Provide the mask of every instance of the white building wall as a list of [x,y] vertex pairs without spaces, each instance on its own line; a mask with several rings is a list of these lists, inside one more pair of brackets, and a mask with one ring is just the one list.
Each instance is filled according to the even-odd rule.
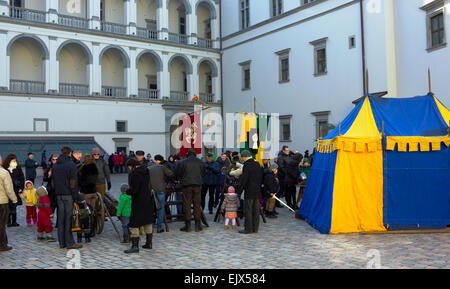
[[[396,32],[398,54],[397,58],[398,64],[398,84],[400,97],[409,97],[419,95],[425,95],[428,91],[428,75],[427,71],[430,67],[432,79],[432,90],[439,99],[449,108],[450,106],[450,83],[449,79],[450,71],[450,47],[448,47],[429,52],[427,50],[426,12],[418,8],[431,1],[417,0],[406,1],[396,1]],[[450,2],[446,1],[446,12],[445,16],[447,41],[450,41]]]
[[[253,97],[257,97],[258,104],[257,112],[279,113],[281,115],[292,115],[291,126],[292,142],[282,143],[290,146],[294,149],[302,151],[314,147],[316,134],[316,118],[310,113],[322,111],[331,111],[329,118],[330,123],[337,125],[353,107],[352,102],[363,94],[362,79],[362,57],[360,49],[349,49],[348,36],[356,35],[357,44],[360,48],[360,23],[358,17],[349,17],[349,15],[359,16],[359,5],[350,5],[322,17],[312,18],[300,24],[257,38],[258,33],[253,31],[226,41],[223,62],[224,108],[225,113],[242,111],[243,106],[249,107],[244,111],[253,112]],[[314,77],[314,48],[309,42],[327,37],[327,62],[328,74],[318,77]],[[290,82],[281,84],[279,80],[279,57],[274,53],[290,48]],[[251,60],[251,90],[242,91],[242,69],[239,63]],[[269,32],[282,25],[277,22],[260,29],[259,33]],[[292,15],[297,19],[304,15],[311,15],[311,11],[303,11],[298,15]],[[323,7],[315,6],[317,12],[326,10],[331,6]],[[244,42],[251,36],[255,37],[252,41]],[[327,25],[330,23],[339,23],[339,25]],[[235,46],[228,49],[228,43]]]
[[[139,99],[134,100],[140,85],[146,86],[146,81],[138,78],[148,73],[158,75],[158,87],[161,97],[170,98],[170,77],[168,61],[173,54],[185,55],[195,66],[197,60],[205,58],[213,59],[216,65],[220,70],[219,51],[208,50],[193,46],[183,46],[166,42],[156,42],[118,35],[117,37],[85,30],[69,28],[51,24],[41,24],[33,22],[19,23],[2,17],[0,35],[0,92],[3,88],[6,93],[0,93],[0,113],[9,112],[4,114],[6,118],[10,118],[13,111],[30,113],[20,121],[8,127],[5,122],[0,127],[0,136],[15,137],[22,136],[51,137],[85,137],[94,136],[96,141],[109,152],[116,150],[113,138],[131,138],[129,149],[134,150],[142,149],[153,154],[166,154],[168,130],[166,126],[167,115],[190,109],[192,96],[199,93],[198,75],[188,75],[188,87],[191,93],[187,101],[181,103],[164,100],[151,101]],[[46,81],[45,91],[34,94],[13,93],[9,91],[10,71],[20,79],[37,76]],[[30,54],[26,68],[13,64],[18,73],[10,70],[10,58],[5,51],[12,38],[21,34],[31,35],[41,39],[49,53],[49,59],[44,60],[40,45],[32,39],[22,38],[13,45],[13,58],[28,59],[22,55]],[[124,0],[106,1],[106,21],[122,23],[125,16],[131,22],[133,15],[129,4],[125,10]],[[141,51],[151,49],[161,58],[163,70],[158,72],[154,62],[145,66],[140,75],[136,66],[136,57]],[[59,84],[65,82],[73,84],[84,83],[89,84],[89,95],[81,96],[63,96],[58,93]],[[102,85],[127,86],[127,94],[133,99],[124,99],[109,97],[99,98]],[[92,55],[92,64],[86,65],[88,58],[80,47],[73,43],[66,46],[60,51],[59,60],[56,59],[56,53],[61,44],[67,40],[81,41]],[[49,119],[49,132],[33,132],[33,118]],[[89,18],[99,15],[100,0],[90,1],[83,11],[88,14]],[[124,69],[123,57],[118,50],[111,49],[106,52],[100,64],[100,54],[102,49],[110,45],[121,47],[129,61],[129,68]],[[43,1],[43,11],[46,7],[58,10],[58,4],[61,13],[69,12],[62,6],[65,1]],[[126,120],[128,124],[128,133],[115,133],[116,120]],[[164,2],[159,15],[166,15],[166,0]],[[90,27],[95,29],[98,20],[90,19]],[[167,19],[160,19],[159,27],[166,27]],[[22,49],[15,49],[23,40],[27,45]],[[196,13],[191,13],[192,23],[197,23]],[[221,112],[216,104],[211,109]],[[189,1],[194,10],[196,1]],[[36,59],[35,63],[29,58],[35,54]],[[149,14],[156,13],[156,6]],[[14,54],[21,54],[17,58]],[[183,83],[174,81],[178,85]]]

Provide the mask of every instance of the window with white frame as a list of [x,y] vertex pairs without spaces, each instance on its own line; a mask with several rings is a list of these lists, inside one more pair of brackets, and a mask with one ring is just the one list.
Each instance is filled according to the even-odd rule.
[[271,16],[274,17],[279,15],[283,13],[283,0],[270,0],[271,8]]
[[284,116],[279,116],[280,124],[280,141],[283,142],[290,142],[291,140],[291,123],[292,115],[286,115]]
[[290,48],[275,53],[279,56],[279,82],[282,83],[289,82],[290,78],[289,67],[289,58]]
[[240,25],[242,30],[243,30],[249,27],[250,20],[249,1],[250,0],[239,0],[240,4],[239,6],[240,8]]
[[427,51],[432,51],[439,48],[445,47],[447,44],[446,36],[445,5],[445,0],[435,0],[425,5],[420,8],[426,12],[427,46]]
[[247,62],[240,63],[240,65],[242,69],[242,90],[247,90],[251,89],[251,72],[250,67],[251,61],[245,61]]
[[319,76],[327,74],[327,56],[326,45],[328,38],[324,38],[317,40],[309,43],[314,46],[314,65],[315,69],[314,74],[315,76]]

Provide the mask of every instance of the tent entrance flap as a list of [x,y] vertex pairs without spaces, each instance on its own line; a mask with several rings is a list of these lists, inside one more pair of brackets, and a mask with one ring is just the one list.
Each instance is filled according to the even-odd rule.
[[368,231],[385,231],[383,224],[383,162],[382,151],[371,152],[365,151],[364,153],[345,151],[339,151],[337,157],[334,184],[332,217],[330,233],[334,234],[341,233],[350,233]]

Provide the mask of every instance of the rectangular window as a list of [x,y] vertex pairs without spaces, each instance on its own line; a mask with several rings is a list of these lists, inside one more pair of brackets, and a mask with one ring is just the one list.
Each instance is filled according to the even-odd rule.
[[179,30],[181,35],[185,35],[186,33],[186,26],[185,17],[180,17],[179,20],[180,25]]
[[444,17],[443,13],[440,13],[430,18],[431,22],[431,31],[432,47],[439,46],[437,45],[442,45],[444,42],[444,35],[445,31],[444,26]]
[[317,67],[316,74],[324,74],[327,72],[326,59],[326,48],[319,48],[321,49],[316,49],[316,65]]
[[280,141],[283,142],[290,142],[291,140],[291,122],[292,116],[290,115],[286,115],[288,116],[281,116],[279,117],[280,121]]
[[243,30],[249,27],[249,5],[249,0],[240,0],[240,11],[241,29]]
[[270,0],[271,2],[271,16],[274,17],[279,15],[283,13],[283,0]]
[[116,132],[127,132],[127,121],[116,121]]
[[250,69],[249,67],[244,69],[244,89],[250,89]]
[[440,48],[446,47],[447,43],[446,36],[446,15],[445,0],[434,0],[423,6],[419,8],[426,12],[426,19],[427,41],[427,50],[430,52]]
[[250,67],[251,61],[247,61],[239,64],[241,66],[242,72],[242,90],[247,90],[251,89],[251,72]]
[[279,59],[279,81],[280,83],[289,82],[290,78],[289,73],[290,75],[289,68],[289,58],[290,48],[274,53],[278,55]]
[[48,132],[48,119],[33,119],[33,131],[38,132]]
[[329,133],[333,128],[334,130],[334,126],[330,125],[329,122],[329,116],[331,112],[329,111],[323,111],[319,112],[315,112],[311,114],[316,118],[316,139],[321,139],[329,134]]
[[313,46],[314,46],[314,65],[315,69],[314,74],[315,76],[319,76],[327,74],[327,60],[326,45],[328,38],[326,37],[309,43]]
[[304,6],[305,5],[313,2],[316,0],[302,0]]
[[356,37],[354,36],[350,36],[349,39],[349,49],[352,49],[356,47]]

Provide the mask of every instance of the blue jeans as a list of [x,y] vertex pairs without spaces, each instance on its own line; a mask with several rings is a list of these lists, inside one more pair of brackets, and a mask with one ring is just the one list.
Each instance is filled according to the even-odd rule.
[[161,206],[161,208],[157,213],[157,230],[162,230],[163,228],[164,221],[165,203],[165,193],[163,192],[158,192],[157,191],[156,196]]
[[122,215],[121,220],[123,232],[124,235],[130,235],[129,226],[128,226],[130,219],[130,217],[123,217]]

